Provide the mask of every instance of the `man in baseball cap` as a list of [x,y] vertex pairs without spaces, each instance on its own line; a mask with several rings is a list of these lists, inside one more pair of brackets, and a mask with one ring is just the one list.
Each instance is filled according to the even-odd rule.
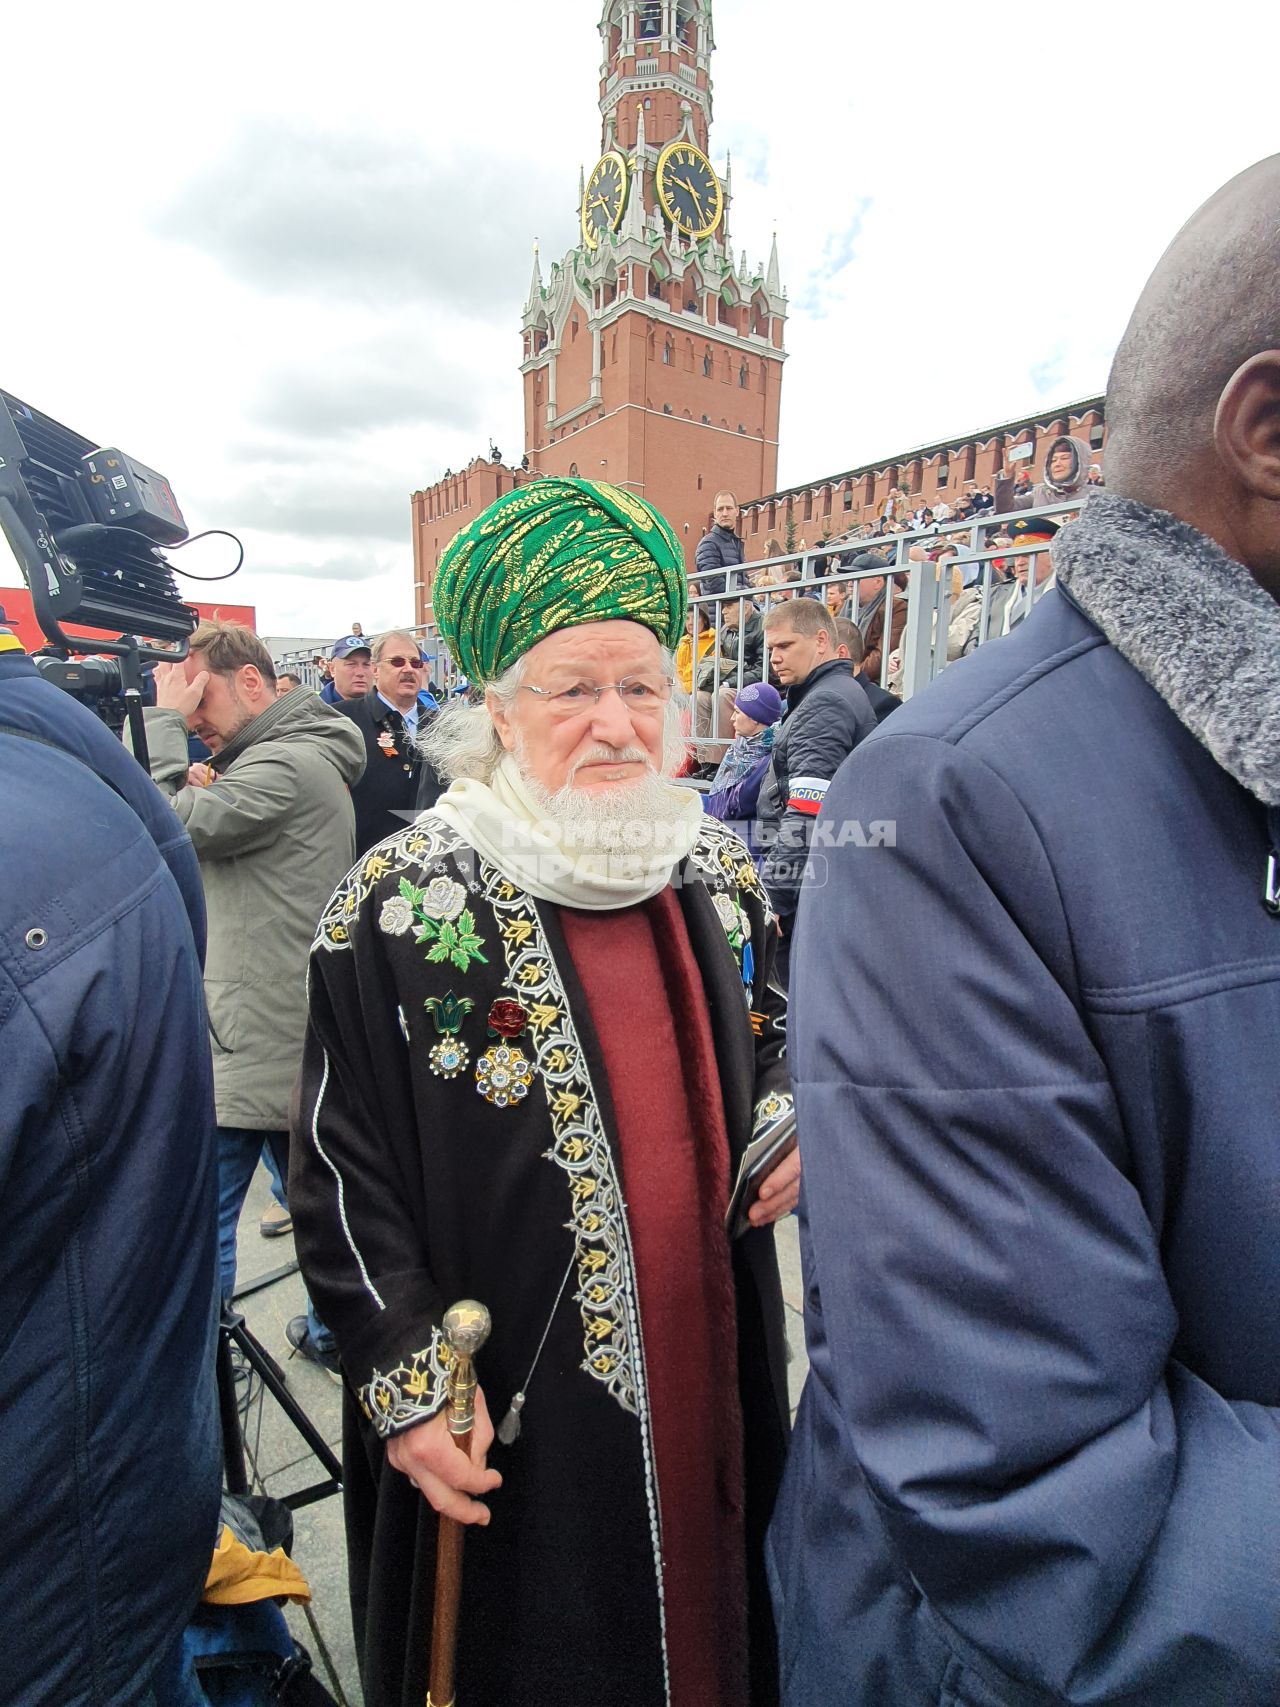
[[330,657],[330,678],[322,689],[321,698],[331,704],[364,698],[371,689],[373,675],[371,645],[364,636],[352,633],[340,638],[332,647]]

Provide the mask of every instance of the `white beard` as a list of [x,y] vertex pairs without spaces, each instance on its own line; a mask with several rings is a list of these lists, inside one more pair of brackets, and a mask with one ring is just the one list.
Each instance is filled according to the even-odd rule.
[[[637,746],[616,750],[599,746],[590,750],[558,791],[550,791],[534,776],[521,743],[514,754],[525,789],[537,808],[544,826],[565,852],[580,857],[645,854],[678,846],[688,805],[687,792],[676,787],[654,769],[647,753]],[[641,761],[647,768],[638,780],[591,790],[575,785],[574,776],[583,763]]]

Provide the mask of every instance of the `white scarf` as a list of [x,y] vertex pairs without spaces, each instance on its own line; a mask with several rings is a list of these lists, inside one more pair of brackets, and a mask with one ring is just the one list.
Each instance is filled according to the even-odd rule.
[[558,826],[549,824],[528,792],[514,759],[507,753],[487,785],[472,779],[456,779],[430,810],[459,832],[476,851],[514,884],[537,899],[584,910],[607,910],[638,904],[660,893],[671,882],[674,870],[691,853],[704,818],[701,800],[696,791],[671,789],[673,794],[687,794],[687,803],[662,839],[665,845],[638,851],[588,854],[562,848]]

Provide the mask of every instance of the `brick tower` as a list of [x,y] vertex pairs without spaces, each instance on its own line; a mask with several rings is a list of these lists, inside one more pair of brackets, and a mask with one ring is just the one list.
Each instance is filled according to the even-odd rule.
[[776,239],[767,265],[751,268],[730,240],[731,177],[728,161],[721,175],[707,156],[713,102],[709,63],[714,46],[710,0],[607,0],[599,25],[603,54],[600,90],[601,158],[579,185],[579,243],[543,277],[537,251],[522,323],[525,445],[531,472],[605,479],[647,497],[672,521],[689,557],[710,521],[714,493],[727,486],[745,503],[774,489],[786,302],[780,283]]
[[767,264],[751,266],[730,241],[731,175],[717,172],[708,155],[712,105],[710,62],[713,46],[711,0],[607,0],[601,20],[601,158],[580,180],[576,215],[581,240],[543,276],[536,249],[522,324],[526,467],[481,457],[412,496],[416,622],[430,622],[434,571],[449,540],[494,498],[537,475],[579,475],[620,484],[650,500],[675,525],[690,567],[698,539],[709,526],[715,491],[730,487],[745,505],[775,490],[786,299],[780,283],[776,238]]

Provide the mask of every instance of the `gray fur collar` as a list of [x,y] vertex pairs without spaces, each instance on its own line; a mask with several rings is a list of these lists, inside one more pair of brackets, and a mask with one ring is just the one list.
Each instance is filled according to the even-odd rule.
[[1052,555],[1059,580],[1083,610],[1229,774],[1267,806],[1280,806],[1280,604],[1212,540],[1176,517],[1125,498],[1100,492],[1091,497],[1077,521],[1060,530]]

